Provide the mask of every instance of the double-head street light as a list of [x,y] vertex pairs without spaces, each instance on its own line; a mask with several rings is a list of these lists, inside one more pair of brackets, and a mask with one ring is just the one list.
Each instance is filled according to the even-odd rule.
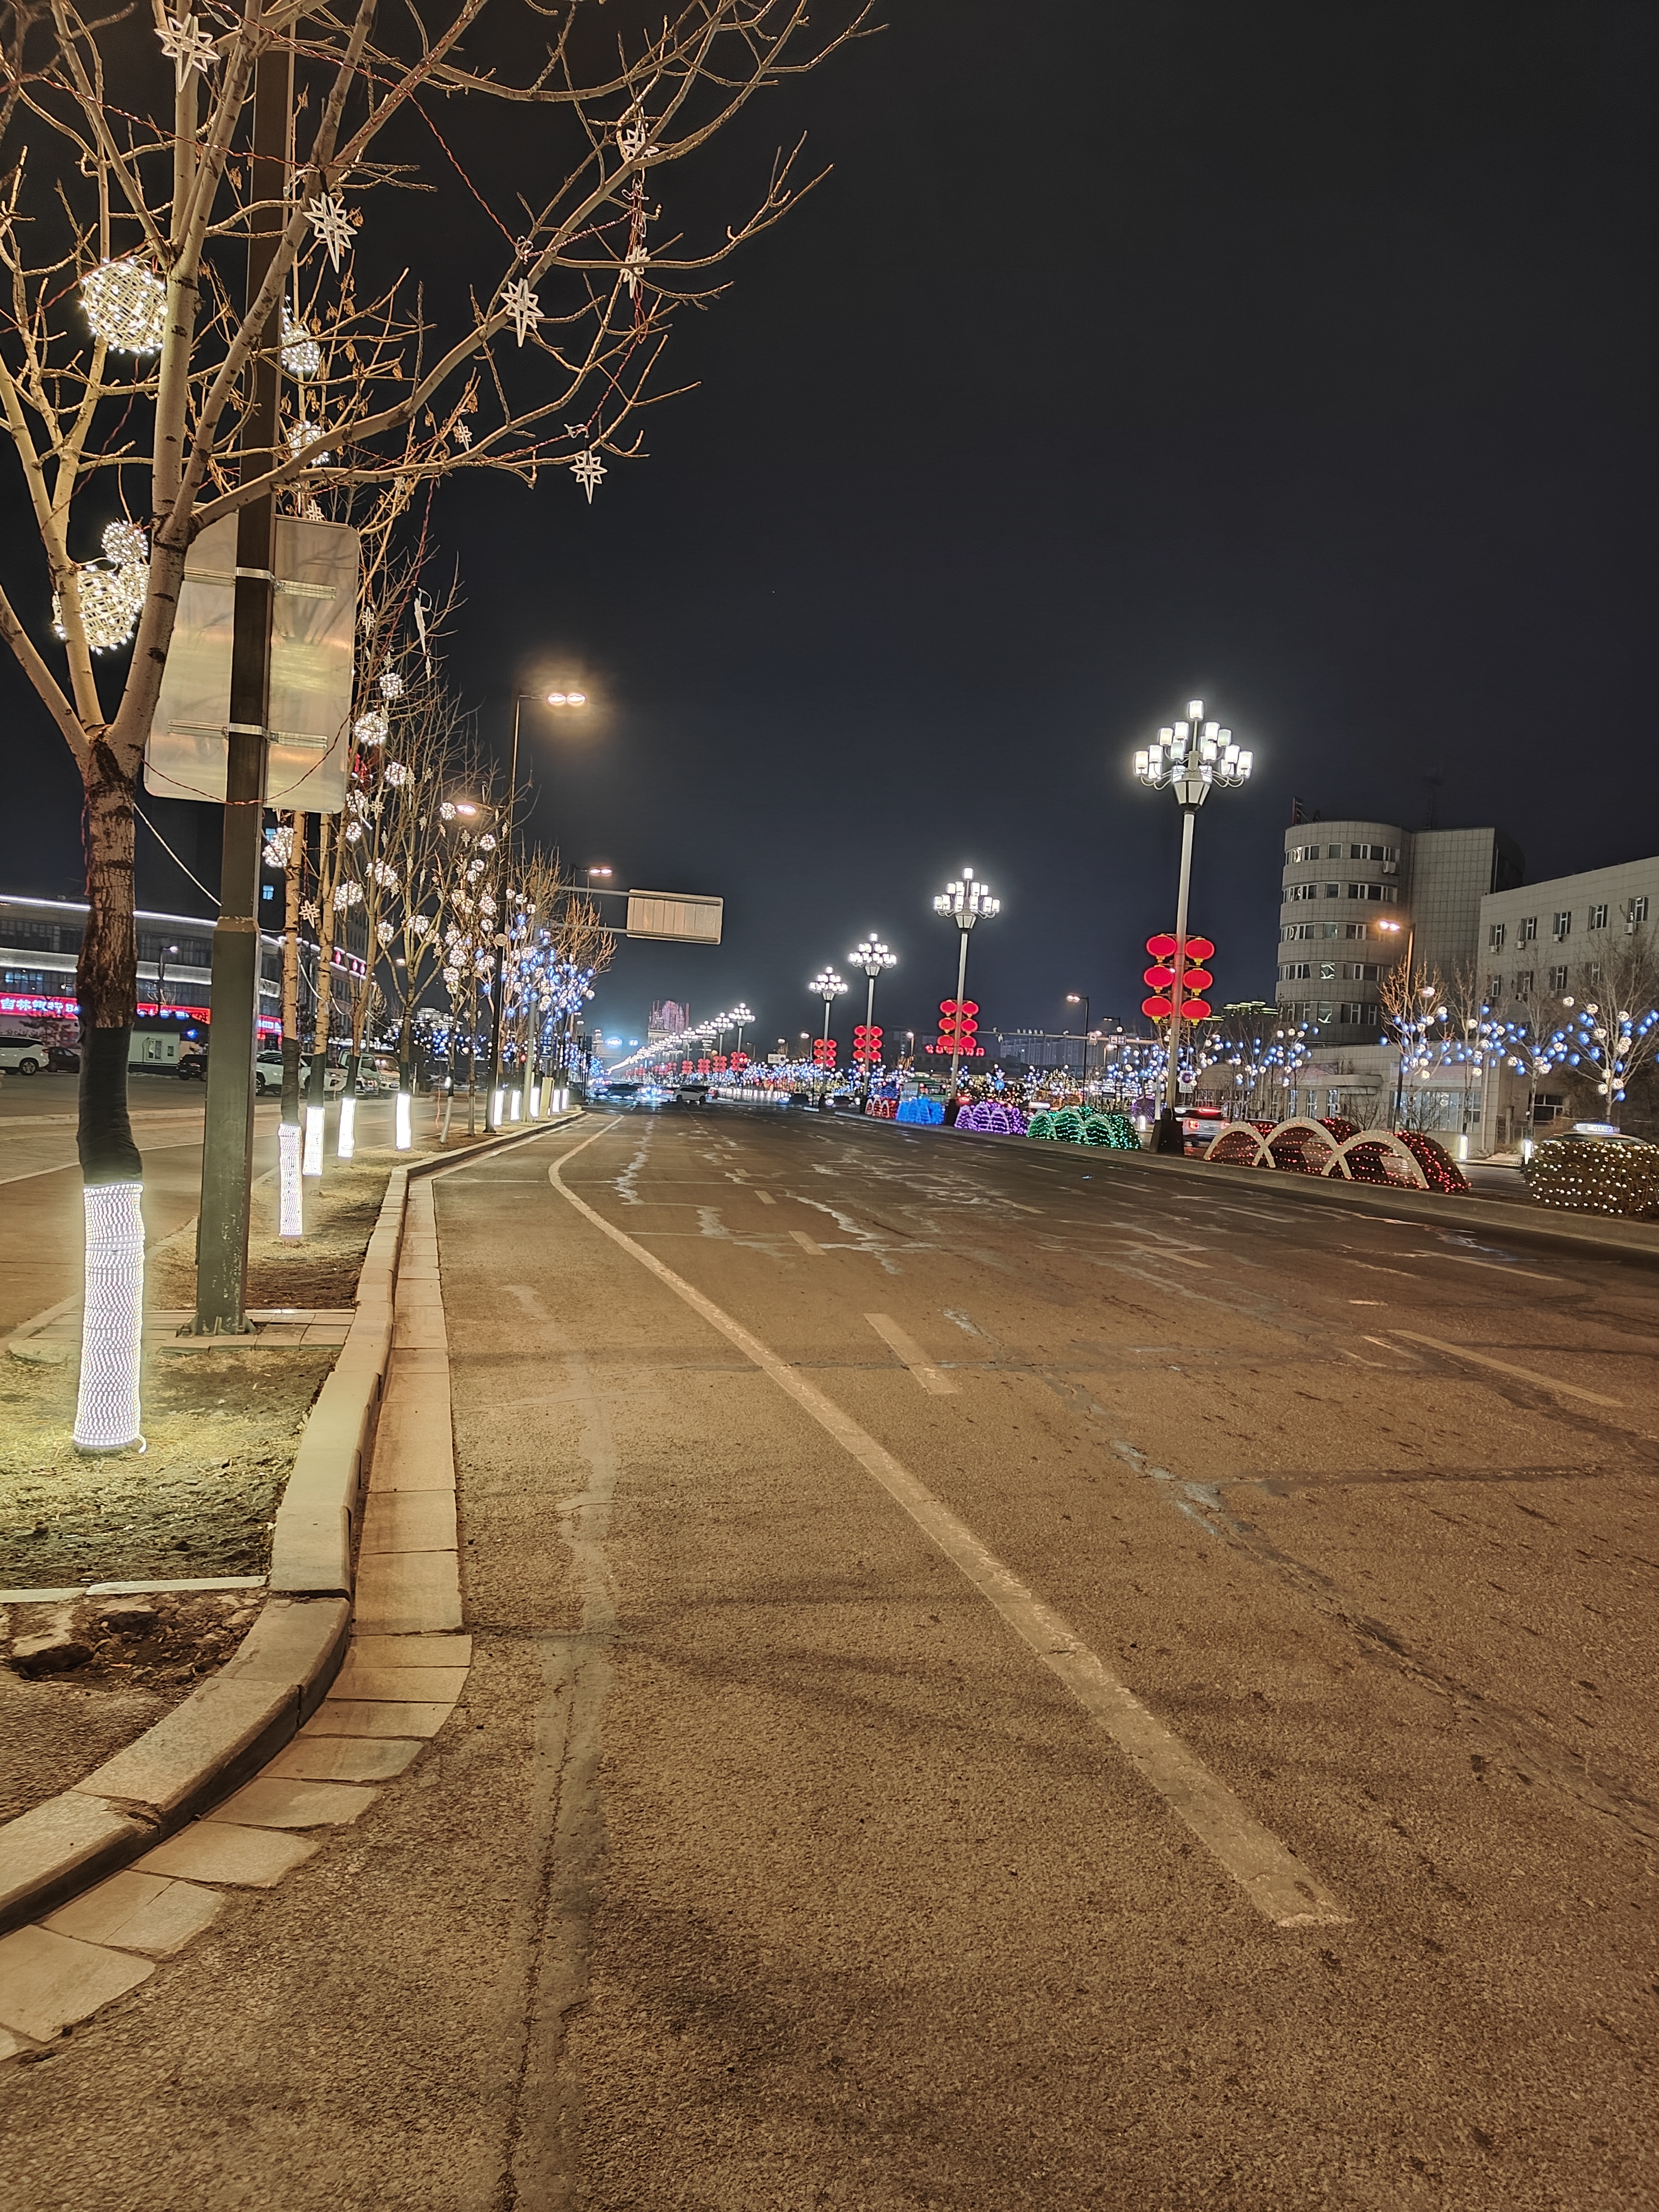
[[936,915],[953,919],[959,932],[959,954],[950,1084],[953,1091],[957,1081],[962,1048],[966,968],[969,933],[979,921],[994,918],[1000,912],[1000,901],[991,896],[983,882],[976,878],[971,867],[964,867],[962,878],[949,883],[943,893],[935,896],[932,905]]
[[1212,788],[1237,789],[1248,781],[1252,770],[1253,753],[1237,746],[1231,730],[1205,719],[1202,701],[1189,702],[1187,718],[1160,730],[1157,742],[1133,755],[1135,776],[1151,790],[1171,789],[1182,812],[1182,831],[1167,1059],[1165,1105],[1158,1132],[1157,1150],[1180,1153],[1184,1149],[1179,1115],[1179,1053],[1194,817]]
[[848,960],[862,969],[867,978],[866,1035],[861,1101],[867,1105],[871,1080],[872,1043],[873,991],[878,976],[897,964],[897,957],[873,933],[860,942]]

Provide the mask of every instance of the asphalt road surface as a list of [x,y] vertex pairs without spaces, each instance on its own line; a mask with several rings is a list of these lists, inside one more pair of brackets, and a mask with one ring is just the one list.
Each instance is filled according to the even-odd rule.
[[161,2207],[501,2209],[1253,2212],[1435,2205],[1470,2212],[1648,2206],[1656,2191],[1653,1619],[1656,1273],[1498,1244],[1457,1228],[1389,1223],[1277,1195],[1270,1177],[887,1126],[719,1110],[603,1116],[447,1177],[437,1193],[475,1664],[466,1704],[410,1779],[270,1897],[237,1899],[219,1928],[5,2096],[0,2154],[20,2206]]

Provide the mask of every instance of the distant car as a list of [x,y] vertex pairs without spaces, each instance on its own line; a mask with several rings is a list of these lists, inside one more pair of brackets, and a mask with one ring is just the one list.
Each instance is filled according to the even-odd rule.
[[199,1047],[190,1047],[181,1054],[176,1066],[176,1073],[181,1079],[204,1081],[207,1066],[206,1050]]
[[82,1063],[78,1048],[65,1046],[49,1046],[47,1049],[47,1065],[50,1071],[78,1073]]
[[283,1060],[280,1051],[266,1051],[257,1054],[254,1063],[254,1079],[256,1095],[262,1097],[270,1090],[281,1091],[283,1075]]
[[34,1039],[0,1036],[0,1071],[11,1071],[25,1075],[33,1075],[49,1064],[48,1048]]

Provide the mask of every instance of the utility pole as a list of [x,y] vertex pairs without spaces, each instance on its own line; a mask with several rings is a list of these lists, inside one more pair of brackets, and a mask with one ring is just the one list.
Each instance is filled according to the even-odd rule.
[[[269,492],[239,510],[220,913],[212,943],[210,1033],[198,1252],[196,1334],[244,1334],[251,1194],[255,1046],[261,964],[258,895],[266,770],[274,578],[275,502]],[[246,307],[250,310],[265,283],[284,228],[293,80],[293,46],[274,37],[256,62]],[[247,370],[240,465],[244,482],[273,467],[279,443],[280,297],[273,296]]]

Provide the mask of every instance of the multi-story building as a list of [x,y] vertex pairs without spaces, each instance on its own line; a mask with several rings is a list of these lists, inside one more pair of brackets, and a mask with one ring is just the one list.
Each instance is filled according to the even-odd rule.
[[1595,988],[1607,946],[1659,927],[1659,856],[1571,875],[1521,888],[1496,889],[1480,902],[1479,938],[1484,994],[1495,1012],[1506,1014]]
[[[79,1018],[75,978],[88,908],[86,902],[0,894],[0,1023],[33,1036],[70,1041]],[[134,1056],[143,1059],[143,1036],[181,1037],[197,1042],[211,1019],[211,920],[142,909],[137,913],[139,1039]],[[260,1026],[266,1036],[280,1035],[283,939],[261,932]],[[360,981],[365,973],[361,923],[352,938],[348,916],[348,943],[333,949],[334,967]],[[317,946],[303,942],[302,974],[314,974]]]
[[1398,825],[1361,819],[1296,823],[1285,835],[1276,981],[1276,1001],[1287,1021],[1316,1026],[1322,1046],[1357,1046],[1379,1042],[1383,1024],[1382,981],[1411,944],[1413,963],[1449,972],[1477,963],[1482,898],[1521,882],[1523,856],[1503,833],[1492,828],[1408,832]]

